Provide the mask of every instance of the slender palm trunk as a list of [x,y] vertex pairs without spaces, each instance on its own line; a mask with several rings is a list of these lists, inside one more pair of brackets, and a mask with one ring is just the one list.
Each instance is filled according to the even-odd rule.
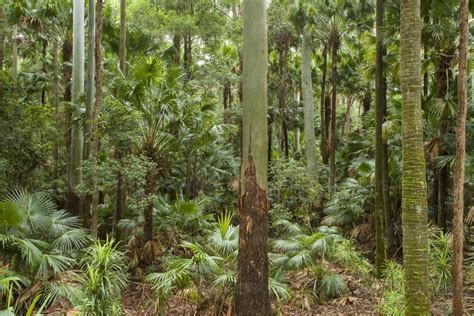
[[458,109],[456,129],[456,156],[454,184],[453,232],[453,265],[452,269],[453,281],[453,315],[458,316],[463,315],[463,227],[464,193],[465,162],[466,150],[466,127],[467,105],[467,75],[469,35],[469,0],[461,0],[460,5],[460,38],[459,45],[458,104]]
[[17,81],[18,71],[18,43],[17,45],[18,39],[18,27],[15,23],[15,25],[13,25],[12,38],[12,77],[14,85],[16,85]]
[[327,75],[327,61],[328,51],[327,44],[325,44],[323,50],[323,64],[321,84],[321,95],[320,106],[321,128],[321,135],[320,150],[323,164],[328,164],[327,145],[327,140],[328,134],[326,126],[326,122],[328,119],[325,112],[326,85]]
[[316,152],[316,146],[314,122],[314,106],[311,71],[312,48],[310,35],[303,31],[302,52],[302,91],[303,97],[304,119],[304,134],[305,152],[307,165],[307,169],[313,183],[317,183],[318,179],[318,170]]
[[268,286],[268,245],[267,241],[268,231],[267,167],[267,53],[267,33],[265,0],[244,0],[243,5],[243,47],[243,57],[246,65],[243,75],[243,125],[242,134],[243,146],[241,176],[241,184],[239,200],[239,217],[240,221],[239,248],[237,268],[237,279],[235,295],[235,316],[264,316],[271,315],[271,309]]
[[427,206],[427,200],[424,153],[423,144],[423,131],[421,101],[421,33],[420,0],[401,0],[401,38],[400,78],[402,97],[402,211],[403,233],[403,249],[405,276],[405,289],[406,315],[430,315],[430,289],[429,274],[425,272],[428,265]]
[[123,74],[125,74],[126,70],[126,0],[120,0],[120,37],[119,58],[119,67]]
[[279,50],[279,61],[280,79],[279,92],[278,94],[279,106],[281,114],[281,139],[280,143],[285,158],[289,158],[289,146],[288,135],[286,107],[287,81],[286,83],[287,71],[287,59],[288,49],[285,43]]
[[380,32],[383,25],[384,4],[383,0],[377,0],[376,7],[376,83],[376,96],[375,151],[375,214],[376,246],[376,254],[375,263],[377,276],[380,277],[382,272],[383,263],[385,259],[384,234],[384,211],[383,186],[383,178],[382,174],[383,164],[383,150],[382,127],[384,117],[383,113],[386,94],[385,96],[383,60],[383,44],[380,36]]
[[338,56],[337,56],[339,45],[339,40],[334,39],[332,43],[332,92],[331,109],[331,113],[330,152],[329,162],[330,164],[330,172],[329,191],[334,194],[336,190],[336,144],[337,139],[336,130],[336,123],[337,93],[337,68]]
[[[92,131],[94,122],[95,92],[95,52],[96,31],[95,14],[96,7],[95,4],[95,0],[89,0],[88,23],[88,50],[87,87],[86,114],[84,133],[84,155],[85,159],[97,158],[92,155]],[[84,204],[84,210],[85,216],[90,217],[90,227],[92,236],[97,238],[98,214],[92,212],[91,206],[92,206],[93,195],[98,194],[95,192],[97,189],[97,179],[93,174],[91,181],[92,194],[85,199]]]
[[[73,117],[78,116],[81,109],[81,104],[80,102],[81,96],[84,92],[84,0],[74,0],[73,15],[73,50],[72,99],[74,106],[74,112]],[[79,204],[78,209],[81,209],[80,205],[81,201],[76,192],[76,186],[82,182],[82,175],[81,166],[83,155],[83,134],[80,126],[77,122],[73,122],[71,129],[71,151],[69,177],[69,189],[74,199],[74,203]]]

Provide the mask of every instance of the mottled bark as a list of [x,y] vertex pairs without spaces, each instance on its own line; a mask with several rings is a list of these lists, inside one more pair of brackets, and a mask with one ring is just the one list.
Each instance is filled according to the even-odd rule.
[[423,131],[421,101],[421,33],[420,0],[401,0],[401,33],[400,78],[402,97],[402,209],[403,235],[403,254],[405,274],[405,315],[430,315],[430,288],[429,273],[425,272],[429,265],[428,256],[429,252],[427,230],[427,200],[424,151],[423,146]]
[[458,78],[458,108],[456,128],[456,160],[454,174],[454,197],[453,220],[453,265],[452,269],[453,281],[453,315],[458,316],[463,315],[463,227],[464,195],[465,160],[466,156],[466,127],[467,105],[467,73],[469,42],[469,0],[461,0],[460,5],[460,30],[459,53],[458,67],[459,71]]
[[241,184],[239,198],[239,217],[240,223],[238,260],[237,267],[237,280],[235,294],[235,316],[264,316],[271,315],[271,309],[268,285],[268,203],[266,190],[267,186],[267,148],[268,144],[267,133],[267,34],[265,0],[243,0],[243,56],[246,66],[243,73],[243,108]]
[[302,76],[302,91],[303,97],[304,119],[304,137],[306,161],[307,169],[313,183],[317,183],[318,179],[318,170],[316,152],[315,127],[314,126],[314,106],[311,71],[312,52],[312,48],[310,35],[303,31],[302,54],[302,64],[301,68]]
[[[73,13],[73,60],[72,89],[73,117],[78,115],[81,110],[81,105],[80,101],[81,97],[84,92],[84,0],[74,0]],[[72,122],[71,127],[71,152],[70,159],[69,182],[69,190],[73,199],[75,204],[81,202],[79,197],[77,197],[76,188],[82,181],[82,173],[81,166],[83,155],[83,135],[81,127],[77,122]],[[82,208],[79,204],[79,210]]]

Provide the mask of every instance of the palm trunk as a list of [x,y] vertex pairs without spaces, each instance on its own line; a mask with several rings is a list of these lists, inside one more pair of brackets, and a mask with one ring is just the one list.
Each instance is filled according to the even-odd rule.
[[325,112],[326,85],[327,75],[327,61],[328,49],[325,43],[323,50],[323,67],[322,71],[321,90],[320,110],[321,122],[321,135],[320,150],[322,158],[322,162],[327,165],[328,164],[327,145],[327,139],[328,135],[326,127],[326,122],[328,119]]
[[375,215],[376,244],[375,263],[377,277],[381,277],[383,265],[385,258],[384,235],[384,209],[383,186],[383,177],[382,173],[383,167],[383,149],[382,128],[384,117],[385,89],[385,85],[383,63],[383,44],[380,36],[380,32],[383,25],[384,5],[383,0],[377,0],[376,5],[376,80],[375,84],[376,95],[375,140]]
[[18,43],[17,45],[18,37],[18,27],[15,23],[15,25],[13,25],[12,38],[12,77],[14,85],[16,85],[17,81],[18,69]]
[[[77,116],[81,108],[80,99],[81,96],[84,92],[84,0],[74,0],[73,29],[73,64],[72,99],[74,106],[74,111]],[[82,175],[81,166],[83,154],[83,136],[81,128],[77,123],[72,123],[71,134],[71,151],[69,177],[69,189],[74,200],[73,203],[79,203],[79,211],[81,208],[81,202],[76,192],[76,186],[82,182]]]
[[[59,108],[59,52],[58,41],[55,39],[53,42],[53,95],[53,102],[54,112],[55,126],[58,132],[61,129]],[[60,147],[59,137],[55,139],[53,149],[53,175],[55,188],[59,175],[59,145]]]
[[424,151],[423,146],[423,131],[421,103],[421,33],[420,0],[401,0],[401,32],[400,37],[401,41],[400,76],[402,99],[402,209],[403,235],[403,251],[405,275],[405,315],[430,315],[430,287],[429,274],[425,271],[429,265],[428,256],[429,252],[427,230],[427,200]]
[[456,156],[454,184],[453,232],[453,265],[452,269],[453,281],[453,315],[458,316],[463,315],[463,227],[464,195],[465,162],[466,150],[466,127],[467,105],[467,75],[469,35],[469,0],[461,0],[460,7],[460,40],[459,45],[458,104],[458,113],[456,127]]
[[303,31],[302,52],[302,89],[304,113],[304,134],[305,152],[307,165],[307,169],[313,183],[317,183],[318,179],[318,170],[316,152],[316,146],[314,122],[314,106],[311,71],[312,49],[310,35]]
[[[84,155],[85,159],[97,158],[92,155],[92,126],[95,124],[94,119],[95,104],[94,100],[95,94],[95,74],[96,76],[95,67],[95,51],[96,31],[95,12],[96,8],[95,4],[95,0],[89,0],[88,9],[89,7],[88,17],[89,21],[88,26],[88,53],[87,86],[86,114],[84,133]],[[92,236],[97,238],[98,214],[93,214],[91,209],[94,195],[97,195],[97,179],[93,174],[91,181],[92,194],[86,197],[84,201],[84,210],[85,216],[90,217],[90,227]]]
[[337,139],[336,134],[336,120],[337,90],[337,61],[338,59],[337,54],[339,46],[339,41],[334,39],[332,45],[332,89],[331,112],[331,134],[330,145],[330,175],[329,188],[331,193],[335,193],[336,189],[336,143]]
[[120,37],[119,58],[119,65],[120,69],[124,75],[126,72],[126,0],[120,0]]
[[243,0],[243,57],[246,65],[243,75],[243,124],[242,135],[243,145],[239,207],[240,230],[239,235],[239,248],[237,268],[237,280],[235,294],[235,315],[240,316],[271,316],[271,309],[268,285],[268,245],[267,241],[268,231],[267,169],[267,57],[267,34],[265,0]]
[[[153,209],[154,205],[152,201],[150,200],[145,208],[144,217],[145,222],[144,223],[144,238],[146,242],[153,240]],[[156,191],[156,181],[155,176],[153,170],[147,172],[146,178],[146,182],[145,193],[149,200]]]
[[287,63],[287,53],[288,53],[286,45],[279,50],[279,59],[280,81],[278,98],[279,102],[279,106],[281,114],[281,147],[285,158],[289,158],[289,148],[288,135],[286,107],[287,81],[286,83],[287,69],[286,71]]

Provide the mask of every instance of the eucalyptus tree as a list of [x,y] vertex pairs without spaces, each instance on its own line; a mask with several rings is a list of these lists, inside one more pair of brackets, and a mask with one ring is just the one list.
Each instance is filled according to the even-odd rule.
[[242,160],[241,167],[239,202],[239,217],[240,221],[239,240],[239,246],[235,300],[236,315],[271,315],[271,310],[268,283],[268,209],[267,184],[267,50],[266,4],[264,0],[243,0],[243,58],[245,65],[243,72]]
[[400,39],[401,43],[400,64],[400,79],[402,99],[402,209],[403,235],[403,250],[405,277],[405,295],[406,307],[405,314],[410,315],[430,315],[430,290],[429,277],[426,269],[428,262],[427,209],[427,200],[424,151],[423,146],[423,131],[421,101],[421,33],[420,0],[401,0]]
[[74,0],[73,5],[73,58],[72,81],[73,122],[71,122],[71,147],[69,171],[69,187],[71,202],[69,206],[74,213],[79,213],[81,201],[76,191],[76,186],[82,182],[82,175],[81,166],[83,155],[83,134],[79,119],[82,108],[81,101],[84,90],[84,13],[85,9],[84,0]]
[[456,130],[456,155],[454,185],[453,231],[453,315],[458,316],[463,315],[463,244],[464,234],[463,225],[465,168],[466,152],[466,127],[467,105],[467,80],[469,44],[469,0],[461,0],[460,5],[460,38],[459,42],[458,81],[458,108]]

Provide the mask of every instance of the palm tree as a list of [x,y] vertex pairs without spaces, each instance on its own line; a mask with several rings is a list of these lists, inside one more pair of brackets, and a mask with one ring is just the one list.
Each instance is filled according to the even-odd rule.
[[403,249],[405,276],[406,315],[428,315],[430,311],[430,287],[428,275],[425,270],[428,265],[427,207],[427,199],[425,169],[425,162],[423,146],[423,131],[421,101],[421,33],[420,0],[401,0],[401,30],[400,37],[401,45],[400,68],[400,78],[402,97],[402,155],[403,159],[402,166],[402,210],[403,232]]
[[467,71],[469,44],[469,0],[462,0],[460,4],[460,28],[458,89],[458,107],[456,131],[456,159],[455,168],[454,191],[453,226],[453,310],[453,315],[460,316],[463,314],[463,237],[464,239],[463,228],[464,194],[464,182],[466,147],[466,127],[467,105]]
[[271,315],[271,310],[268,286],[268,259],[267,252],[268,218],[267,179],[267,60],[267,41],[266,4],[264,0],[244,0],[243,5],[243,57],[245,65],[243,72],[243,108],[241,180],[239,203],[240,230],[239,235],[239,248],[235,302],[236,315]]

